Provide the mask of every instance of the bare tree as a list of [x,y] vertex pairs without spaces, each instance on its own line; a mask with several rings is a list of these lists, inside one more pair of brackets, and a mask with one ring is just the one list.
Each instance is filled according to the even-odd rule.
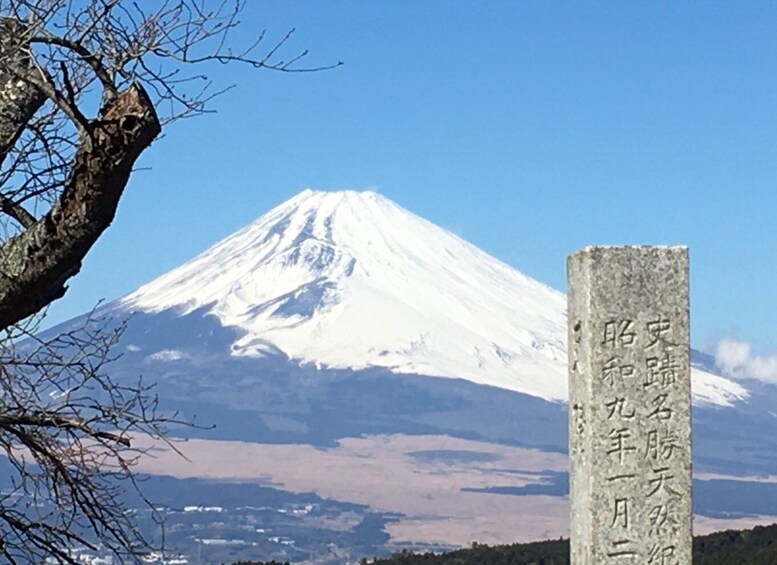
[[0,556],[10,563],[42,562],[46,557],[74,564],[71,546],[100,544],[124,560],[149,549],[149,542],[140,535],[118,498],[122,482],[133,484],[133,464],[141,453],[132,447],[131,433],[144,433],[163,438],[170,419],[159,414],[153,391],[142,383],[124,386],[110,379],[103,368],[121,331],[91,320],[84,328],[45,342],[33,336],[42,309],[67,291],[67,281],[80,270],[82,259],[111,222],[136,162],[169,122],[208,111],[207,103],[224,89],[214,88],[201,72],[202,65],[232,63],[284,72],[307,72],[339,66],[302,67],[307,50],[282,58],[294,30],[271,41],[262,33],[249,45],[237,50],[229,45],[244,5],[241,0],[161,0],[152,2],[124,0],[0,0],[0,365],[0,446],[14,470],[13,488],[0,496]]

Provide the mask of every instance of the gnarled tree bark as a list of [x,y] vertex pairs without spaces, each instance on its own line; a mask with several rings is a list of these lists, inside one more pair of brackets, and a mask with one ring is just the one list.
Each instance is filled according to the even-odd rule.
[[65,293],[67,280],[77,273],[86,254],[114,218],[117,206],[136,160],[162,130],[151,100],[140,85],[135,84],[104,104],[97,119],[90,122],[88,134],[82,138],[72,166],[71,173],[58,201],[46,215],[0,246],[0,328],[5,328],[33,314]]
[[29,50],[26,27],[20,21],[10,18],[0,18],[0,165],[3,162],[36,112],[41,108],[46,99],[45,95],[36,88],[28,80],[36,71]]

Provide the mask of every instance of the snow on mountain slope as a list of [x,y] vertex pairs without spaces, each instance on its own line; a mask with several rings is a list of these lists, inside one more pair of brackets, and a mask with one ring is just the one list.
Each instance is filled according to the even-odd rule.
[[[121,299],[121,307],[154,312],[177,307],[186,313],[205,306],[225,325],[238,327],[246,332],[232,347],[233,356],[259,356],[277,348],[296,361],[338,368],[386,367],[394,372],[463,378],[552,400],[565,400],[567,395],[565,295],[524,275],[445,230],[405,210],[375,192],[322,192],[306,190],[190,261]],[[694,392],[698,402],[726,405],[748,394],[740,385],[705,371],[694,371]]]

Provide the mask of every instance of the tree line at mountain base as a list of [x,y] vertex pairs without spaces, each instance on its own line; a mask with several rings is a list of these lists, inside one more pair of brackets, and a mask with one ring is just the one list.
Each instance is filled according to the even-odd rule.
[[[474,543],[472,547],[439,554],[429,553],[418,554],[404,550],[387,558],[363,559],[361,564],[380,565],[555,565],[566,565],[570,564],[569,551],[569,540],[561,539],[521,544],[491,546]],[[694,538],[693,547],[693,565],[774,565],[777,561],[777,523],[769,526],[759,526],[749,530],[728,530]],[[240,561],[232,565],[292,565],[288,562],[284,563],[274,561]]]

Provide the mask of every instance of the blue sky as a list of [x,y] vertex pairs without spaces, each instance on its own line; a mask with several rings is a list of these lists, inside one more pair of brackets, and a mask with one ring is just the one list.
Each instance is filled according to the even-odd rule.
[[590,244],[685,244],[691,246],[692,344],[708,351],[726,334],[751,342],[755,353],[777,352],[775,281],[777,266],[777,9],[776,3],[572,2],[249,1],[236,43],[244,42],[265,28],[271,40],[296,27],[287,55],[308,47],[310,65],[345,61],[343,67],[322,73],[289,75],[236,66],[207,69],[216,83],[238,85],[211,105],[218,113],[173,124],[142,158],[142,168],[132,179],[114,224],[90,254],[66,297],[51,307],[47,326],[86,311],[99,300],[118,297],[181,263],[303,189],[375,189],[410,210],[454,232],[525,273],[563,291],[565,283],[565,257],[574,250]]

